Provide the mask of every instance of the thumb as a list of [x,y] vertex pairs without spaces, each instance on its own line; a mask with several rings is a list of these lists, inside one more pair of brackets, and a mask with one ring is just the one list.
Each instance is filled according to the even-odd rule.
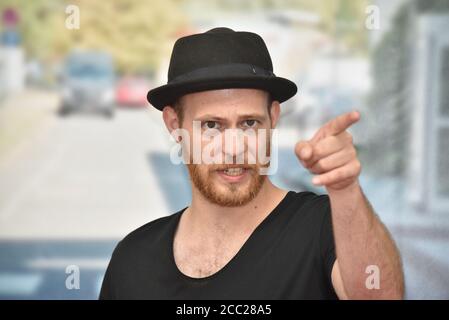
[[296,144],[295,148],[295,152],[297,156],[304,164],[311,160],[313,155],[313,148],[310,142],[306,141],[301,141]]

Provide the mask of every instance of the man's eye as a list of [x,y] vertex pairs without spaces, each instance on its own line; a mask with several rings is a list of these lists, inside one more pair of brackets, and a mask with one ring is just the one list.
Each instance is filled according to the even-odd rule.
[[245,128],[246,127],[250,127],[248,128],[255,127],[257,125],[257,121],[255,120],[245,120],[243,124]]
[[220,126],[218,122],[214,121],[207,121],[203,123],[203,129],[220,129]]

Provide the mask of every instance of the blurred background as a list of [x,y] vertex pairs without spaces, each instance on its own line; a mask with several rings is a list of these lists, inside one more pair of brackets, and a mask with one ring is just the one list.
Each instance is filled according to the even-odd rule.
[[279,142],[279,170],[271,179],[286,189],[325,192],[311,185],[311,176],[299,165],[292,148],[299,139],[309,138],[328,119],[355,108],[362,112],[362,120],[351,129],[363,164],[361,182],[365,192],[382,220],[389,228],[401,251],[406,279],[406,298],[411,299],[449,299],[449,44],[449,0],[262,0],[258,1],[218,0],[199,1],[189,0],[118,0],[114,1],[0,0],[0,299],[96,299],[110,255],[117,242],[132,230],[152,220],[179,210],[189,204],[190,193],[186,170],[170,163],[168,152],[171,144],[159,112],[147,104],[145,97],[148,90],[165,82],[171,48],[176,38],[220,26],[256,32],[264,38],[271,53],[276,74],[294,80],[299,88],[298,96],[282,105]]

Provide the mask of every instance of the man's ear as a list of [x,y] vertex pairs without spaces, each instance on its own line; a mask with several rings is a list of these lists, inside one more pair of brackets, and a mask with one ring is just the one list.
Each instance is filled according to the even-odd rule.
[[179,120],[176,112],[172,106],[168,105],[163,108],[162,114],[165,125],[169,132],[172,133],[172,131],[179,128]]
[[271,112],[271,128],[275,128],[279,119],[280,113],[280,103],[277,101],[273,101],[271,107],[270,114]]

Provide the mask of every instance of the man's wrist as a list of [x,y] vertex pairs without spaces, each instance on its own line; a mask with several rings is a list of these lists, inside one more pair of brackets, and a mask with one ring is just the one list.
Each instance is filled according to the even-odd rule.
[[344,188],[340,189],[327,188],[327,191],[330,197],[337,196],[345,196],[343,197],[352,196],[357,196],[359,193],[361,196],[361,189],[358,178],[354,182]]

